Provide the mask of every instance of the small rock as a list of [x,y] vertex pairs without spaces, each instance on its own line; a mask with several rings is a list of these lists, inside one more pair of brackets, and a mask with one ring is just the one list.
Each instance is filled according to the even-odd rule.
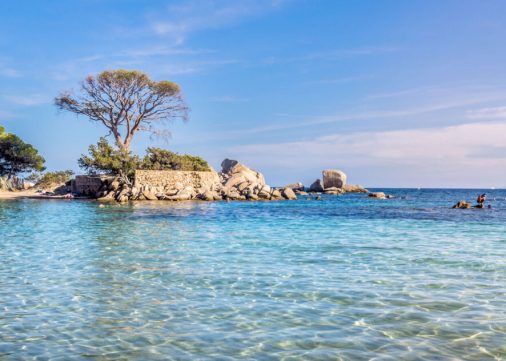
[[472,208],[472,205],[469,203],[463,200],[461,200],[452,207],[454,209],[467,209]]
[[374,193],[370,193],[369,192],[368,197],[373,198],[381,199],[385,199],[387,198],[384,192],[372,192]]
[[305,187],[304,186],[301,182],[296,182],[298,183],[294,183],[287,185],[284,187],[282,188],[289,188],[293,190],[294,191],[304,191]]

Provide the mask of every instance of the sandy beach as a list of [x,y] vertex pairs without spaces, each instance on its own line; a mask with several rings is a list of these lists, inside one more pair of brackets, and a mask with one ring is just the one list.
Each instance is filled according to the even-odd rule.
[[35,190],[15,191],[10,191],[0,190],[0,200],[5,199],[12,199],[34,197],[41,196],[35,192]]
[[54,196],[46,195],[39,193],[36,192],[36,190],[11,191],[10,191],[0,190],[0,200],[19,199],[27,198],[34,199],[67,199],[63,196]]

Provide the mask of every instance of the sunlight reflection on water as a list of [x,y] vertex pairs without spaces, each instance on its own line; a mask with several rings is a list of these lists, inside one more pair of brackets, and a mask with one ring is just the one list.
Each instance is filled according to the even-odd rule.
[[[466,198],[466,191],[421,191],[397,190],[408,197],[389,201],[370,200],[359,195],[326,198],[322,201],[181,203],[148,202],[100,207],[96,202],[62,201],[0,201],[0,359],[97,359],[101,360],[290,359],[435,359],[500,359],[506,357],[506,202],[495,202],[493,210],[450,210],[451,202]],[[498,198],[506,198],[505,191],[496,191]]]

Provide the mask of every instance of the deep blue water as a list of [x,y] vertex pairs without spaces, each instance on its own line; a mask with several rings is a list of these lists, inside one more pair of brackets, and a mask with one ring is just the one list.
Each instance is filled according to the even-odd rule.
[[241,360],[500,360],[506,358],[506,190],[487,191],[492,209],[453,210],[449,208],[460,199],[475,200],[478,190],[386,190],[407,198],[387,200],[369,199],[363,195],[327,196],[321,201],[243,202],[143,202],[126,205],[100,205],[93,201],[48,201],[32,200],[0,201],[0,360]]

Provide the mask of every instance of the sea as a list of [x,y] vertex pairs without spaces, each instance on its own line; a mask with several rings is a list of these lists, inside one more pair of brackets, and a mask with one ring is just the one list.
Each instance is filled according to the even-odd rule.
[[[393,199],[372,199],[363,194],[323,195],[320,201],[301,196],[297,201],[215,202],[138,202],[126,204],[106,204],[83,200],[0,200],[0,360],[502,360],[506,359],[506,190],[446,189],[375,189],[398,197]],[[474,201],[479,193],[487,191],[487,209],[451,209],[460,200]]]

